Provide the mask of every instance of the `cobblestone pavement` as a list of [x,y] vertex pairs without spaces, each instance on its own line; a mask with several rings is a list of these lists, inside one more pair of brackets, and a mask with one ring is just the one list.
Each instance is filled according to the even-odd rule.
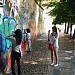
[[58,52],[59,54],[59,65],[58,67],[54,67],[50,66],[51,62],[50,55],[50,51],[48,50],[47,35],[42,35],[40,38],[36,39],[32,45],[32,51],[28,53],[26,51],[25,54],[22,58],[21,65],[22,75],[75,75],[75,41],[74,39],[70,39],[69,36],[61,33],[60,35],[59,42],[59,47],[60,47]]

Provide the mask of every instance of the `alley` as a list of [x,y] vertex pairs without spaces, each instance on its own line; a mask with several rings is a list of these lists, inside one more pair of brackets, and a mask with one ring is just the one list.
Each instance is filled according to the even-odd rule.
[[51,61],[50,58],[50,51],[48,50],[47,35],[43,35],[39,38],[36,40],[35,41],[32,46],[32,52],[30,53],[25,53],[25,55],[22,59],[21,66],[22,71],[22,75],[75,75],[75,65],[74,65],[75,63],[74,58],[75,42],[74,40],[69,38],[69,36],[64,34],[60,34],[59,43],[60,48],[59,49],[59,65],[58,67],[54,67],[50,66]]
[[[69,37],[70,33],[72,33],[71,35],[73,36],[74,33],[75,36],[75,14],[71,12],[75,12],[74,5],[75,7],[75,3],[74,0],[0,0],[0,11],[1,9],[0,16],[0,75],[1,75],[3,71],[5,74],[2,75],[4,75],[12,75],[11,72],[11,51],[15,50],[13,46],[14,46],[12,42],[9,41],[6,37],[11,35],[18,29],[20,29],[22,32],[22,36],[21,51],[23,55],[21,59],[21,67],[22,75],[75,75],[75,39],[73,39]],[[47,34],[48,30],[51,30],[52,33],[52,28],[55,24],[58,30],[59,27],[60,31],[59,44],[58,56],[59,58],[59,66],[56,67],[50,66],[51,62],[51,57],[50,52],[48,49],[48,43]],[[24,51],[28,48],[26,47],[29,40],[30,42],[32,39],[32,48],[31,52]],[[16,73],[17,73],[17,64],[16,64],[15,65]],[[67,32],[69,34],[64,34]],[[28,31],[27,31],[29,28],[29,34]],[[63,33],[64,31],[65,29],[65,33]],[[27,32],[29,35],[28,37]],[[15,63],[17,62],[15,60]],[[38,36],[41,35],[40,37]]]
[[[58,52],[59,54],[59,65],[58,67],[54,67],[50,66],[51,62],[50,55],[50,51],[48,50],[47,35],[48,34],[45,34],[41,36],[37,39],[36,39],[32,45],[32,51],[28,53],[26,51],[25,54],[22,58],[21,63],[21,65],[22,75],[75,75],[75,64],[74,66],[75,62],[75,55],[74,57],[75,53],[75,40],[70,38],[69,37],[69,36],[63,33],[60,33],[59,41],[59,45],[60,47]],[[6,74],[9,75],[11,74]]]

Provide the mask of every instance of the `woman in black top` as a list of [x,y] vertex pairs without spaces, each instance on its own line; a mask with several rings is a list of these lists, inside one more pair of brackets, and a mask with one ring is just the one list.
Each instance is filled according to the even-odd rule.
[[[21,53],[20,49],[21,51],[20,47],[22,39],[22,34],[20,29],[17,29],[13,34],[5,38],[11,41],[12,42],[12,46],[11,59],[11,65],[12,75],[16,75],[15,70],[15,66],[14,68],[15,64],[15,60],[16,60],[18,69],[18,75],[21,75],[20,63]],[[13,37],[12,38],[12,36],[13,36]]]

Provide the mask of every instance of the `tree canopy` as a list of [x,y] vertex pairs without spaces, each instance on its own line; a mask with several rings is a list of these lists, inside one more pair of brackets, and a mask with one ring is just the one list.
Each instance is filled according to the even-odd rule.
[[74,10],[75,4],[75,0],[60,0],[60,2],[54,1],[56,2],[50,2],[46,4],[43,4],[43,6],[52,7],[54,8],[47,13],[53,17],[53,24],[58,24],[70,22],[68,23],[75,23],[75,8]]

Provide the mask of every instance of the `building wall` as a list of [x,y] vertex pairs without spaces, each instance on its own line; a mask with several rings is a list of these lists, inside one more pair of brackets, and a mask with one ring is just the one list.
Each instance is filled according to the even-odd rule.
[[43,31],[44,27],[43,20],[43,10],[40,8],[39,8],[38,4],[37,6],[34,0],[31,0],[30,5],[31,9],[30,7],[30,14],[31,18],[29,20],[30,23],[28,24],[31,30],[32,35],[33,39],[37,38],[37,37],[43,33],[44,33],[44,29]]
[[[43,12],[38,6],[38,4],[37,6],[34,0],[26,0],[24,2],[26,3],[25,6],[24,10],[25,8],[25,13],[29,14],[28,15],[28,27],[29,27],[31,31],[32,39],[33,40],[39,35],[43,33],[44,29],[43,31],[44,27],[43,22]],[[22,11],[22,10],[21,9],[21,11]]]

